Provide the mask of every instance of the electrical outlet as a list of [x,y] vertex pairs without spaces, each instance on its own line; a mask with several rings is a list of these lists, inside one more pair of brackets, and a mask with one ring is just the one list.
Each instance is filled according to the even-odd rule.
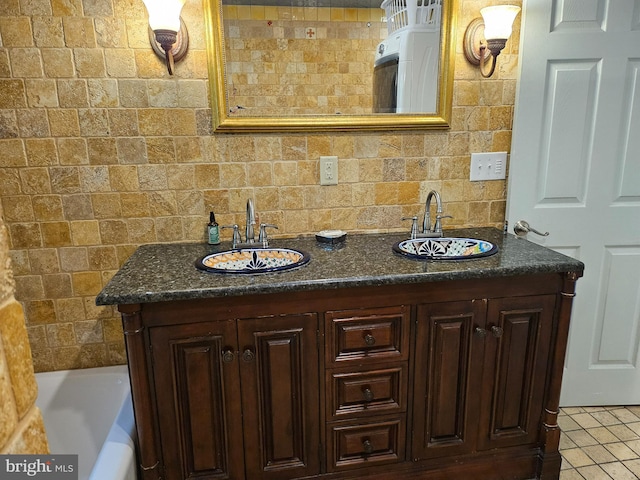
[[506,174],[507,152],[491,152],[489,153],[471,153],[470,181],[498,180],[506,178]]
[[338,156],[320,156],[320,185],[336,185],[338,182]]

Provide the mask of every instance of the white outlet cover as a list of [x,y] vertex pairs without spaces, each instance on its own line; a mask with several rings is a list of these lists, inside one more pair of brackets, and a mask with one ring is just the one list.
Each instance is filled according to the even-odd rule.
[[336,185],[338,182],[338,156],[320,156],[320,185]]

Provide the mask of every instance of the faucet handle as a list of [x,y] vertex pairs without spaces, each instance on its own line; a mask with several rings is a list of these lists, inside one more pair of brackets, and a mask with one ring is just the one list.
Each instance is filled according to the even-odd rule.
[[442,224],[441,219],[446,218],[453,218],[453,216],[451,215],[436,215],[436,219],[433,231],[436,233],[442,233]]
[[236,247],[240,242],[241,244],[241,239],[239,231],[239,226],[236,224],[232,225],[229,225],[221,226],[222,229],[228,228],[232,228],[233,230],[232,244],[232,248],[236,248]]
[[264,248],[268,247],[268,240],[267,235],[266,228],[273,228],[278,229],[278,226],[274,224],[270,224],[262,223],[260,224],[259,237],[259,241],[262,245]]
[[412,216],[410,217],[402,217],[402,220],[412,220],[411,233],[411,239],[415,239],[417,237],[418,231],[418,226],[417,221],[418,217],[416,216]]

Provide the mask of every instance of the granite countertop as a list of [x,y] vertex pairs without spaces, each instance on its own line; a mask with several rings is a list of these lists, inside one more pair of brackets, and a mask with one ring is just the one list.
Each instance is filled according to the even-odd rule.
[[317,242],[314,237],[303,237],[292,239],[271,239],[270,246],[300,249],[310,254],[311,260],[308,264],[288,271],[250,275],[206,273],[195,268],[195,261],[206,254],[231,248],[228,241],[214,247],[203,243],[153,244],[140,246],[96,298],[97,305],[130,304],[282,292],[379,285],[409,284],[488,277],[513,276],[573,271],[582,273],[584,266],[581,262],[536,244],[492,228],[445,230],[445,236],[483,239],[498,245],[499,253],[489,257],[458,261],[428,260],[413,260],[392,252],[393,243],[407,239],[407,233],[375,234],[348,234],[345,243],[332,247]]

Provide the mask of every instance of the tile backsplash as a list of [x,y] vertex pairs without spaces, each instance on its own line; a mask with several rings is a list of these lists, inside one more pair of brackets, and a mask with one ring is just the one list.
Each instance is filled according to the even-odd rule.
[[343,114],[358,115],[372,113],[373,77],[371,73],[376,47],[387,35],[387,27],[383,20],[385,13],[383,9],[361,8],[309,7],[269,7],[229,5],[223,8],[225,35],[229,40],[226,46],[226,64],[229,71],[229,103],[235,116],[250,114],[257,109],[265,116],[300,115],[310,114],[331,115]]
[[[400,217],[421,213],[427,192],[436,187],[442,194],[445,212],[454,216],[443,226],[501,226],[505,218],[505,181],[468,182],[470,152],[509,150],[516,82],[520,16],[500,61],[499,70],[491,79],[481,79],[478,70],[467,65],[461,50],[463,30],[483,5],[500,1],[459,0],[457,16],[457,45],[451,129],[437,131],[263,134],[212,134],[202,7],[199,0],[188,0],[182,14],[190,33],[190,51],[171,77],[148,45],[146,13],[141,0],[12,0],[0,3],[0,196],[9,238],[17,298],[23,305],[36,371],[99,366],[126,362],[120,318],[113,308],[95,306],[94,297],[140,243],[204,241],[209,210],[214,210],[219,224],[243,223],[247,198],[253,197],[261,221],[279,225],[278,236],[294,236],[331,228],[353,231],[397,231],[410,228]],[[339,156],[339,185],[328,187],[319,185],[319,155]],[[222,231],[222,241],[230,240],[229,230]]]

